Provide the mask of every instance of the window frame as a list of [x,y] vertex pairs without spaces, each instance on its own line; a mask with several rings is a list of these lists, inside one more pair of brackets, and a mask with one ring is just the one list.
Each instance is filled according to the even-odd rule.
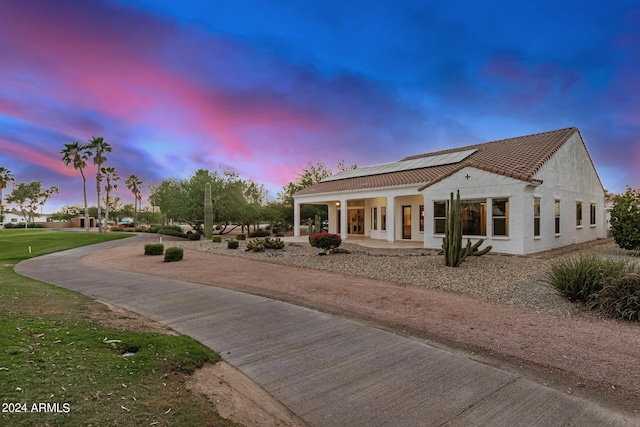
[[[505,198],[492,198],[491,220],[492,228],[492,236],[501,238],[505,237],[509,237],[509,197]],[[497,234],[496,231],[496,220],[504,220],[504,226],[505,234]],[[496,204],[504,202],[505,209],[501,210],[498,208],[505,215],[495,215]]]
[[386,231],[386,206],[382,206],[381,209],[381,231]]
[[590,225],[591,227],[595,227],[597,224],[597,219],[596,215],[597,211],[596,207],[596,203],[590,203]]
[[554,203],[554,227],[555,235],[558,236],[561,234],[560,230],[561,230],[560,226],[561,224],[560,220],[561,212],[561,201],[557,198]]
[[583,226],[583,222],[582,224],[583,218],[583,202],[581,201],[576,201],[576,227],[578,228],[582,228]]
[[541,237],[541,197],[534,197],[533,212],[533,219],[534,231],[533,233],[535,239]]

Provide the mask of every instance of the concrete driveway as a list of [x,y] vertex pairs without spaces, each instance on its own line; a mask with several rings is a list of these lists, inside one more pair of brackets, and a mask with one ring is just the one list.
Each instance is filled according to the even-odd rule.
[[261,386],[311,426],[640,426],[640,419],[630,414],[616,412],[589,401],[564,394],[522,377],[363,323],[266,298],[211,286],[89,266],[79,260],[83,254],[133,242],[126,239],[66,251],[24,261],[16,266],[16,271],[23,275],[78,291],[89,296],[139,313],[196,339],[220,353],[225,359]]

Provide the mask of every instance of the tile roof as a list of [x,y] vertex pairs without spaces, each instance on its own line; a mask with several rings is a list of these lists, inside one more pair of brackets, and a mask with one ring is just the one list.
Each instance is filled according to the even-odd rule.
[[475,149],[475,152],[459,163],[428,167],[424,168],[327,181],[322,181],[299,192],[295,195],[307,195],[369,189],[374,188],[416,184],[421,184],[421,190],[447,177],[464,167],[469,166],[529,182],[540,182],[535,179],[535,175],[539,170],[574,133],[579,132],[578,128],[572,127],[558,130],[506,139],[406,157],[400,161],[410,160],[467,150]]

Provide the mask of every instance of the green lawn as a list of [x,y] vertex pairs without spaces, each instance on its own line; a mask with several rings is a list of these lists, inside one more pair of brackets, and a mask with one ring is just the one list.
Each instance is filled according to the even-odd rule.
[[104,306],[78,293],[23,277],[13,272],[13,265],[24,259],[48,253],[127,236],[119,233],[100,234],[95,233],[61,232],[35,229],[21,230],[0,230],[0,406],[0,425],[15,426],[122,426],[145,425],[168,426],[233,426],[238,425],[218,416],[213,405],[200,396],[193,396],[185,389],[185,377],[205,362],[220,360],[216,353],[188,337],[110,329],[99,324],[91,314],[105,310]]

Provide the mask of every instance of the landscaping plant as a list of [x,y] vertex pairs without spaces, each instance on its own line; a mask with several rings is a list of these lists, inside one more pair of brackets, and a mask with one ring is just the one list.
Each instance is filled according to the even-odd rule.
[[607,316],[621,318],[627,320],[636,321],[640,321],[640,272],[637,268],[636,271],[631,271],[619,277],[612,279],[610,283],[604,285],[602,289],[591,296],[588,303],[589,308],[597,311]]
[[205,185],[204,206],[204,232],[206,238],[211,238],[213,231],[213,204],[211,194],[211,185],[208,181]]
[[166,249],[164,258],[164,262],[172,262],[179,261],[183,259],[183,250],[182,248],[174,247],[170,247]]
[[222,236],[218,235],[214,235],[213,237],[212,235],[212,242],[222,242]]
[[320,255],[325,255],[328,253],[332,253],[335,249],[339,247],[341,243],[341,239],[339,235],[326,232],[321,232],[315,234],[311,236],[311,246],[316,247],[324,250]]
[[466,247],[462,248],[462,235],[463,227],[461,213],[461,208],[460,193],[458,189],[455,201],[454,200],[453,191],[450,195],[450,200],[447,206],[447,213],[445,227],[445,235],[442,246],[446,266],[457,267],[465,260],[468,255],[481,256],[489,252],[493,246],[487,246],[484,250],[479,250],[479,246],[483,243],[484,239],[479,239],[473,246],[469,238]]
[[228,249],[237,249],[239,246],[239,242],[236,240],[229,240],[227,245]]
[[626,193],[619,195],[614,195],[613,200],[614,204],[610,211],[611,216],[610,223],[610,230],[616,244],[623,249],[632,250],[640,250],[640,189],[633,189],[627,186]]
[[152,244],[145,244],[144,249],[144,255],[162,255],[164,251],[164,245],[161,243],[156,243]]

